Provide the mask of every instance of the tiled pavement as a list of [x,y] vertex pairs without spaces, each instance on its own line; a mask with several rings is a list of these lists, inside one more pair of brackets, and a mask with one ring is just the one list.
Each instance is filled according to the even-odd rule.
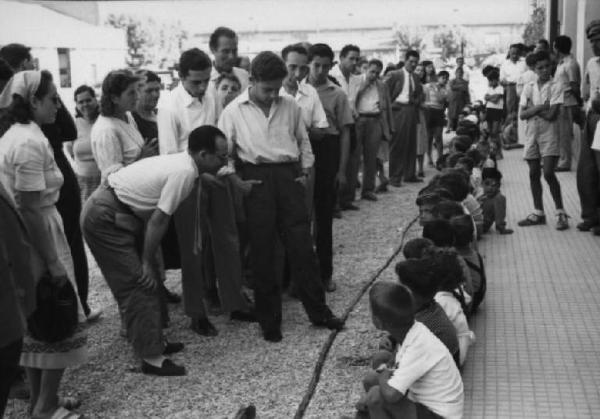
[[600,418],[600,266],[600,237],[577,231],[575,225],[579,220],[579,205],[574,172],[558,174],[567,211],[571,217],[571,228],[563,233],[555,230],[554,206],[544,180],[544,202],[549,225],[521,228],[515,224],[531,211],[532,202],[529,191],[527,165],[521,158],[521,150],[507,151],[499,166],[504,176],[502,187],[508,202],[508,225],[516,231],[511,237],[491,233],[480,242],[480,250],[485,257],[488,280],[488,291],[485,303],[471,322],[478,341],[471,349],[463,374],[465,386],[465,418]]

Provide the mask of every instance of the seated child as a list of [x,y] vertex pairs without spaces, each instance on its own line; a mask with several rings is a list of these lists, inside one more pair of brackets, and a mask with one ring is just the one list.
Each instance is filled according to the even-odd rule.
[[434,246],[434,242],[429,239],[425,238],[415,238],[406,242],[403,247],[403,254],[406,259],[418,259],[422,258],[424,250]]
[[[439,286],[437,279],[433,273],[433,263],[429,258],[422,259],[409,259],[402,261],[397,264],[395,269],[400,282],[411,290],[415,303],[415,319],[429,328],[434,335],[445,345],[458,365],[460,358],[458,340],[456,334],[456,330],[439,304],[435,302],[434,297],[438,290]],[[387,349],[385,343],[382,349]]]
[[478,238],[480,236],[483,230],[483,212],[479,203],[469,191],[469,178],[467,174],[462,171],[454,169],[448,169],[437,180],[437,184],[438,186],[449,190],[453,195],[454,200],[461,203],[465,209],[465,211],[471,215],[475,224]]
[[447,219],[434,219],[424,224],[423,229],[423,238],[427,239],[433,242],[435,246],[440,247],[450,247],[454,245],[454,232]]
[[507,116],[506,122],[502,128],[501,139],[503,148],[507,150],[515,148],[521,148],[524,146],[518,143],[518,125],[517,114],[514,112]]
[[483,194],[479,197],[479,201],[483,210],[483,233],[487,232],[495,222],[496,231],[501,234],[512,234],[513,230],[506,228],[506,198],[500,191],[501,182],[502,176],[501,172],[494,168],[485,168],[482,172]]
[[446,190],[428,186],[419,192],[416,202],[419,209],[419,222],[422,227],[427,222],[436,218],[432,215],[432,211],[436,204],[443,200],[451,199],[450,193]]
[[487,284],[483,259],[479,253],[472,248],[471,244],[473,237],[473,225],[470,219],[467,215],[455,216],[450,220],[450,224],[454,232],[455,242],[455,248],[457,252],[462,258],[468,269],[468,275],[467,282],[471,283],[472,291],[466,290],[472,298],[470,313],[474,313],[483,300],[486,292]]
[[480,153],[475,149],[471,149],[465,154],[473,161],[473,167],[470,178],[470,183],[473,193],[476,198],[482,194],[483,190],[481,185],[482,181],[481,176],[481,171],[482,157]]
[[425,257],[431,257],[434,262],[434,272],[440,282],[440,288],[435,296],[435,300],[442,308],[456,329],[460,352],[460,366],[463,366],[467,356],[469,346],[474,343],[475,337],[474,333],[470,330],[465,313],[468,309],[464,289],[464,284],[465,280],[461,266],[458,261],[460,257],[455,250],[447,248],[429,248],[425,250]]
[[438,418],[459,419],[463,417],[464,394],[462,379],[449,351],[431,332],[428,328],[416,319],[414,312],[415,303],[409,290],[400,284],[378,282],[370,289],[369,297],[374,326],[389,333],[395,342],[395,356],[390,353],[388,357],[393,359],[393,367],[389,368],[385,360],[374,366],[375,371],[368,373],[363,382],[366,393],[357,406],[358,410],[368,411],[368,415],[371,419],[390,418]]

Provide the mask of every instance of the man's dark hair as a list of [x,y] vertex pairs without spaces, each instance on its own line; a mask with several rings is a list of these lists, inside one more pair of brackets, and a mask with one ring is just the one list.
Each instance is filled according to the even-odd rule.
[[438,72],[437,77],[439,78],[444,77],[449,78],[449,72],[444,70],[442,70]]
[[154,72],[150,70],[146,70],[142,69],[135,72],[135,75],[140,77],[145,83],[155,82],[162,83],[162,81],[160,77]]
[[284,48],[283,49],[281,53],[281,56],[284,61],[287,59],[287,55],[291,52],[295,52],[302,55],[308,56],[308,50],[300,43],[295,43],[297,44],[292,44],[288,45]]
[[251,66],[251,75],[255,82],[266,81],[271,81],[284,79],[288,73],[284,61],[276,54],[270,51],[263,51],[256,56],[252,61]]
[[415,50],[407,50],[405,54],[405,58],[406,62],[410,57],[416,57],[418,61],[420,58],[420,57],[419,53]]
[[179,62],[178,68],[179,76],[182,78],[187,77],[190,71],[203,71],[211,68],[212,64],[210,59],[208,55],[203,51],[198,48],[193,48],[183,52],[180,57]]
[[415,310],[413,297],[409,289],[403,285],[397,283],[387,282],[376,282],[369,291],[369,299],[372,313],[385,325],[394,328],[404,327],[414,322],[414,312]]
[[215,51],[218,47],[219,37],[225,37],[233,39],[237,39],[236,32],[229,28],[221,26],[221,27],[216,28],[210,36],[209,41],[209,47],[211,51]]
[[451,227],[449,221],[444,219],[437,219],[428,222],[424,224],[423,231],[423,237],[431,240],[438,247],[449,247],[454,245],[455,241],[454,232]]
[[565,35],[561,35],[556,37],[554,41],[554,46],[560,53],[565,54],[569,54],[571,50],[572,46],[572,43],[571,38]]
[[535,54],[533,53],[529,53],[525,58],[525,62],[528,67],[533,67],[535,64]]
[[12,43],[4,46],[0,49],[0,58],[6,61],[10,67],[14,69],[20,66],[23,61],[33,59],[30,52],[31,48],[27,47],[24,45],[16,43]]
[[341,49],[340,54],[340,58],[345,58],[348,54],[348,53],[353,51],[358,53],[360,56],[360,49],[358,46],[351,44],[347,44]]
[[431,260],[426,259],[407,259],[396,264],[395,271],[401,284],[402,284],[409,288],[413,294],[416,294],[426,299],[433,299],[439,287],[439,283],[433,272]]
[[383,64],[381,60],[377,59],[372,59],[368,61],[368,66],[375,65],[379,67],[380,71],[383,70]]
[[543,38],[541,39],[539,39],[537,43],[540,44],[541,44],[547,49],[551,48],[550,47],[549,41]]
[[334,53],[330,46],[326,44],[322,43],[318,43],[311,46],[308,51],[308,59],[310,63],[314,58],[316,56],[324,58],[329,58],[333,64],[334,57]]
[[459,247],[463,247],[468,245],[472,242],[474,233],[474,227],[472,217],[466,214],[462,214],[450,218],[450,224],[454,232],[455,242],[455,246]]
[[539,51],[535,53],[534,54],[533,63],[534,67],[538,63],[542,61],[546,61],[546,60],[550,61],[550,54],[546,51]]
[[[4,82],[4,83],[8,82],[13,75],[13,71],[9,64],[3,59],[0,58],[0,84]],[[2,89],[2,87],[0,87],[0,92]]]
[[423,253],[426,248],[434,246],[434,243],[430,240],[426,238],[415,238],[406,242],[403,247],[403,254],[406,259],[420,259],[423,255]]
[[189,135],[188,142],[188,150],[192,153],[196,153],[201,151],[205,151],[212,154],[216,153],[216,141],[218,137],[226,138],[224,133],[219,129],[210,125],[204,125],[194,129]]

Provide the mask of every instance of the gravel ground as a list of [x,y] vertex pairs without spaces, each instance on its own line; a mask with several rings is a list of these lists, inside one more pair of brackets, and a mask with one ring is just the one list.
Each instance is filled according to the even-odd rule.
[[[90,301],[92,307],[102,307],[105,313],[100,321],[89,328],[89,363],[66,371],[61,394],[79,397],[83,403],[78,411],[90,418],[231,418],[240,406],[255,404],[259,418],[287,419],[294,416],[310,382],[319,354],[331,332],[311,326],[299,302],[288,298],[284,300],[283,341],[276,344],[264,342],[256,325],[230,321],[225,315],[211,318],[220,332],[216,338],[199,337],[188,329],[188,319],[183,315],[181,306],[171,306],[171,325],[166,333],[168,340],[185,342],[186,347],[183,352],[174,356],[174,361],[186,365],[188,376],[168,378],[145,376],[139,372],[139,365],[125,340],[119,337],[119,323],[116,305],[98,269],[90,257],[91,273]],[[328,302],[336,314],[342,314],[370,279],[392,256],[399,243],[402,231],[416,215],[415,196],[423,184],[412,184],[382,195],[378,202],[358,201],[361,211],[345,212],[343,220],[335,220],[335,268],[334,279],[338,285],[337,291],[328,295]],[[324,368],[317,390],[305,416],[312,418],[336,418],[353,412],[353,405],[360,394],[360,379],[365,370],[366,360],[371,353],[378,334],[371,325],[367,302],[362,298],[355,311],[350,315],[346,329],[337,336]],[[26,402],[9,400],[6,418],[26,418]],[[168,272],[167,287],[180,292],[179,271]],[[381,274],[383,279],[393,279],[393,265]]]

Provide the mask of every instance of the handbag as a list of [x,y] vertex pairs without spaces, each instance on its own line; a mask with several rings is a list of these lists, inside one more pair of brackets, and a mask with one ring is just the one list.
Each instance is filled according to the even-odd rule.
[[36,288],[36,309],[30,316],[27,321],[29,334],[35,339],[47,343],[54,343],[65,339],[73,335],[78,323],[78,305],[76,293],[71,283],[67,281],[62,285],[56,285],[52,280],[51,274],[46,273],[39,281]]

